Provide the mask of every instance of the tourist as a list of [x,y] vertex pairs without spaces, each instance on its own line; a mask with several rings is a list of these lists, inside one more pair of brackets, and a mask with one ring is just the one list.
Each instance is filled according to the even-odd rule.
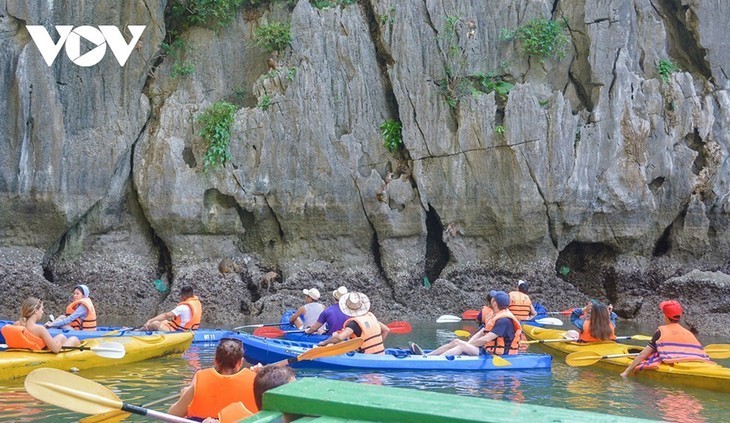
[[530,320],[535,317],[537,313],[528,294],[529,292],[529,284],[523,280],[519,280],[517,290],[509,293],[510,301],[509,309],[516,318],[521,321]]
[[382,323],[369,311],[370,307],[370,300],[364,293],[356,292],[350,292],[342,296],[339,301],[340,310],[346,315],[350,317],[345,323],[342,330],[338,333],[318,344],[319,346],[323,346],[344,341],[348,339],[361,338],[364,340],[358,351],[367,354],[379,354],[384,352],[384,342],[388,335],[390,330],[386,325]]
[[194,291],[192,287],[188,286],[182,286],[180,293],[181,302],[172,310],[168,312],[162,313],[150,319],[143,325],[142,329],[156,331],[156,330],[174,332],[172,331],[193,330],[197,330],[201,321],[202,313],[202,306],[198,297],[194,295]]
[[348,292],[346,287],[341,286],[331,293],[335,301],[335,302],[324,310],[318,317],[316,322],[305,330],[305,334],[322,333],[320,328],[324,325],[326,325],[326,331],[323,333],[330,336],[343,328],[348,316],[343,313],[339,306],[339,299]]
[[612,306],[608,306],[596,300],[593,300],[582,308],[577,308],[573,310],[570,316],[570,320],[578,329],[579,333],[577,337],[579,342],[595,342],[606,341],[615,339],[615,326],[616,314],[612,312]]
[[80,341],[77,337],[73,336],[66,338],[64,334],[59,334],[53,337],[43,325],[37,324],[37,321],[43,317],[43,302],[40,298],[30,297],[21,302],[21,318],[12,324],[3,326],[1,330],[8,348],[12,348],[38,350],[49,350],[55,353],[59,352],[65,347],[76,347],[80,345]]
[[89,296],[90,292],[88,286],[81,284],[74,287],[72,298],[73,301],[66,307],[65,315],[59,316],[54,322],[45,322],[45,327],[50,328],[55,328],[79,330],[96,330],[97,325],[95,308]]
[[315,287],[310,289],[305,289],[302,291],[305,296],[305,305],[301,306],[290,318],[289,322],[300,330],[310,327],[316,323],[320,315],[324,311],[325,306],[319,302],[320,296],[320,292]]

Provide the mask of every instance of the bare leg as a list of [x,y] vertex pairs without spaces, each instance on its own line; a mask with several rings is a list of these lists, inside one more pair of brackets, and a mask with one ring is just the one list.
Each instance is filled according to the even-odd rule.
[[72,336],[68,338],[61,344],[64,346],[71,347],[75,347],[80,345],[81,344],[79,339],[76,336]]
[[157,325],[159,329],[154,329],[152,330],[157,330],[170,332],[174,332],[175,330],[171,324],[167,321],[162,321],[164,322],[154,322],[156,323],[160,323]]
[[296,318],[293,324],[297,329],[303,328],[303,322],[301,318],[299,317]]
[[474,345],[468,343],[464,341],[458,340],[459,341],[458,345],[444,352],[442,355],[450,356],[465,355],[474,356],[478,356],[480,352],[478,347]]
[[436,356],[444,354],[442,353],[449,350],[457,345],[458,339],[455,339],[450,342],[428,353],[427,355],[432,356]]
[[162,322],[158,321],[154,321],[147,325],[142,328],[145,330],[155,331],[160,330],[160,325],[161,327]]

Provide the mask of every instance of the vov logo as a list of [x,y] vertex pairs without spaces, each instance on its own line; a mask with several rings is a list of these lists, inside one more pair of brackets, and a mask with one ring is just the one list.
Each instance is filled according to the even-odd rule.
[[[121,66],[124,66],[146,27],[145,25],[128,25],[127,27],[132,36],[131,42],[127,43],[121,32],[116,26],[106,25],[99,25],[98,29],[91,26],[80,26],[75,28],[71,25],[56,25],[55,27],[60,39],[54,43],[45,27],[41,25],[26,25],[27,29],[48,66],[52,66],[61,49],[65,46],[66,54],[73,63],[79,66],[86,67],[94,66],[105,57],[107,44]],[[97,46],[81,55],[81,37]]]

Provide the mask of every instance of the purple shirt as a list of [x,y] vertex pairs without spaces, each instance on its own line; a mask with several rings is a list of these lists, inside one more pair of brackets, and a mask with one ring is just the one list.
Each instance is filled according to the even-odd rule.
[[333,304],[325,309],[320,315],[317,320],[318,322],[323,324],[327,323],[327,328],[326,335],[332,335],[336,331],[341,330],[343,327],[345,322],[349,317],[343,313],[340,309],[338,304]]

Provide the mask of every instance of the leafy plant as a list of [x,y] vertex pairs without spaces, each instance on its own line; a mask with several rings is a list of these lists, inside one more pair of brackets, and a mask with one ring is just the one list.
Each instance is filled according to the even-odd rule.
[[291,25],[278,22],[274,22],[267,25],[262,25],[255,30],[253,39],[258,46],[269,52],[276,51],[278,52],[283,50],[291,43],[290,26]]
[[499,96],[506,99],[514,85],[505,81],[501,75],[496,75],[491,72],[487,74],[477,74],[475,78],[476,78],[477,89],[485,93],[495,92]]
[[497,125],[494,127],[494,131],[497,135],[502,136],[504,135],[505,131],[505,127],[502,125]]
[[398,150],[403,143],[402,136],[402,126],[401,122],[392,119],[388,119],[381,124],[380,128],[384,141],[384,145],[390,152],[394,152]]
[[212,167],[223,165],[232,158],[229,150],[230,136],[231,135],[230,128],[233,122],[235,113],[238,108],[234,105],[224,101],[220,101],[215,103],[208,108],[197,118],[197,122],[201,125],[199,135],[208,142],[208,147],[204,156],[204,167],[205,171]]
[[312,0],[311,3],[315,8],[320,9],[324,9],[339,6],[343,7],[348,5],[355,4],[358,0]]
[[508,40],[515,38],[521,41],[522,45],[522,50],[526,55],[537,57],[540,61],[544,61],[550,58],[563,59],[566,53],[566,47],[569,41],[567,33],[567,24],[564,20],[560,22],[541,18],[537,18],[531,20],[526,24],[513,31],[502,30],[501,37]]
[[297,72],[297,68],[295,67],[291,67],[287,69],[287,70],[285,78],[289,81],[293,81],[295,77]]
[[195,69],[194,65],[187,63],[175,62],[169,75],[174,78],[178,76],[185,77],[190,75],[194,73]]
[[170,7],[173,18],[180,19],[186,23],[192,25],[206,25],[211,26],[216,29],[222,28],[235,18],[238,7],[242,4],[243,0],[173,0]]
[[271,104],[271,100],[269,95],[265,94],[260,98],[260,100],[257,106],[260,109],[264,111],[268,110]]
[[668,84],[670,75],[675,72],[679,71],[679,69],[674,63],[667,59],[663,59],[659,61],[657,66],[657,70],[661,79]]

